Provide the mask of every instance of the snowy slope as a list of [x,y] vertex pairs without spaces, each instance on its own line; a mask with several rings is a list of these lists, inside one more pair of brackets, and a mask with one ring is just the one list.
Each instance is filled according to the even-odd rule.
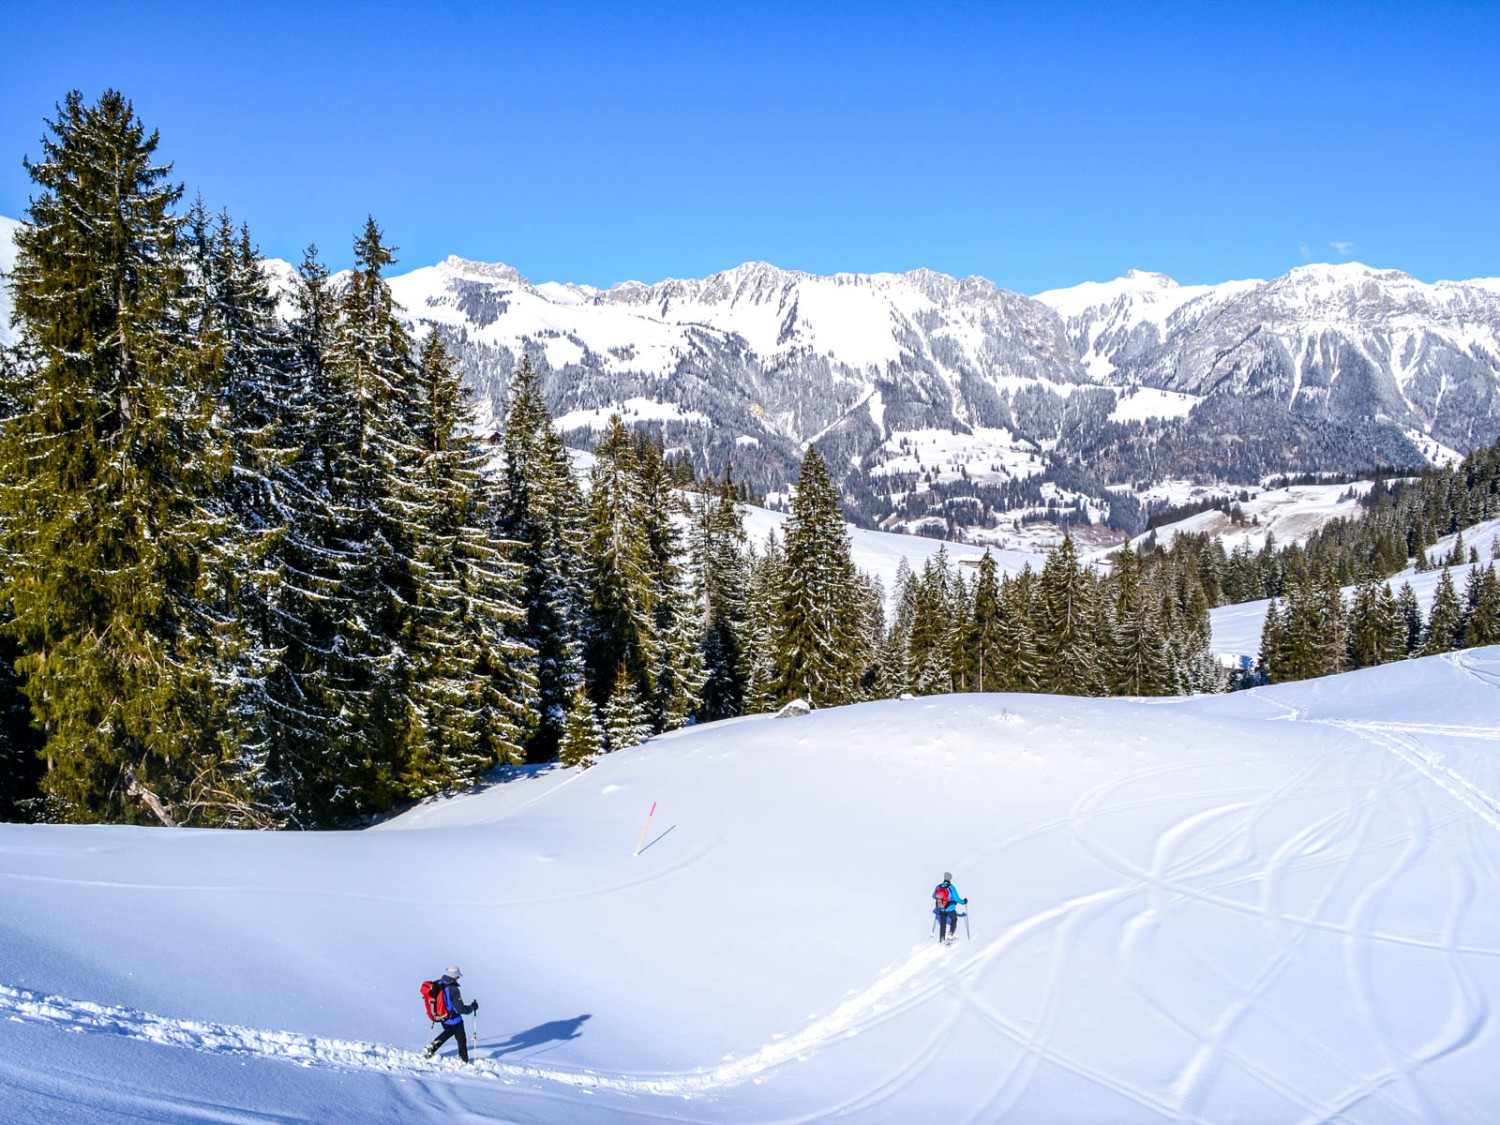
[[[793,719],[747,718],[664,736],[585,771],[544,770],[414,810],[374,831],[282,835],[0,825],[0,1100],[7,1118],[34,1121],[797,1121],[1426,1122],[1488,1120],[1497,1092],[1500,886],[1500,650],[1490,649],[1232,696],[1166,701],[961,696],[870,704]],[[418,982],[457,959],[468,995],[482,999],[475,1066],[423,1062]],[[969,939],[943,950],[930,939],[926,896],[945,868],[971,901]],[[658,806],[639,856],[632,856],[651,802]]]
[[[1371,490],[1370,481],[1339,484],[1295,485],[1281,488],[1240,490],[1200,487],[1173,493],[1176,503],[1225,496],[1237,497],[1242,490],[1249,494],[1246,500],[1231,500],[1241,508],[1245,521],[1237,526],[1229,516],[1216,508],[1161,526],[1130,541],[1135,547],[1155,536],[1156,542],[1166,549],[1180,533],[1205,534],[1220,538],[1227,553],[1245,544],[1255,551],[1263,547],[1268,533],[1274,536],[1275,543],[1281,547],[1303,542],[1333,519],[1361,518],[1363,512],[1356,499]],[[1182,482],[1168,482],[1168,491]],[[1155,490],[1147,490],[1143,495],[1152,496]]]

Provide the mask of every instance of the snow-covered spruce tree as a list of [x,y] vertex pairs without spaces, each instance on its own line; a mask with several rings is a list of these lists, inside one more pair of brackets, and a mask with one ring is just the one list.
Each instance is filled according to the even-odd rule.
[[589,766],[606,750],[605,733],[600,724],[597,711],[580,681],[574,687],[568,703],[562,737],[558,747],[558,758],[564,766]]
[[651,583],[652,629],[656,642],[656,666],[652,674],[655,690],[649,706],[654,729],[661,730],[679,729],[697,712],[706,675],[701,644],[703,607],[693,596],[691,573],[686,561],[683,539],[675,517],[685,512],[664,459],[662,447],[655,441],[639,442],[636,460],[640,484],[647,573]]
[[236,532],[214,503],[231,469],[231,452],[214,433],[216,358],[186,331],[177,219],[171,212],[181,193],[127,99],[111,90],[89,106],[75,90],[60,105],[39,161],[26,166],[40,190],[18,235],[13,287],[20,357],[4,396],[18,406],[0,434],[0,599],[11,606],[25,692],[46,736],[49,768],[42,782],[60,814],[75,820],[216,821],[216,808],[252,803],[226,708],[239,641],[234,623],[216,613],[224,561],[239,549]]
[[951,672],[952,586],[954,578],[949,569],[945,547],[940,547],[938,553],[926,561],[915,587],[910,631],[907,637],[907,682],[914,695],[947,694],[953,687]]
[[780,542],[774,530],[768,534],[764,552],[758,555],[752,550],[749,556],[750,573],[746,602],[746,642],[741,652],[741,674],[745,683],[744,708],[746,713],[759,713],[773,709],[777,704],[774,635],[777,610],[783,583],[785,561]]
[[353,615],[335,623],[341,699],[357,707],[327,758],[320,821],[389,807],[409,792],[415,780],[405,768],[415,711],[410,691],[420,509],[412,500],[414,466],[417,459],[413,420],[427,405],[420,393],[410,338],[398,318],[382,270],[395,259],[372,218],[354,243],[356,265],[341,296],[328,364],[334,388],[334,406],[344,424],[321,452],[330,461],[339,600]]
[[353,579],[361,564],[361,552],[352,548],[355,510],[346,500],[356,492],[352,478],[359,417],[354,396],[332,365],[339,306],[326,269],[311,246],[299,267],[291,325],[295,392],[285,415],[286,439],[295,441],[299,451],[289,470],[295,482],[296,510],[277,549],[282,565],[276,621],[282,657],[271,673],[268,692],[274,732],[268,769],[289,794],[291,822],[301,827],[335,824],[360,812],[358,796],[346,793],[342,780],[344,760],[359,755],[368,697],[361,653],[367,624],[359,586]]
[[1024,565],[1020,573],[1001,583],[999,635],[999,650],[1004,654],[1000,667],[1000,681],[993,690],[1031,692],[1043,691],[1043,667],[1039,647],[1037,623],[1040,619],[1040,585],[1038,577],[1028,564]]
[[[635,446],[620,417],[614,416],[595,450],[596,460],[589,480],[587,553],[589,597],[586,638],[587,661],[592,698],[603,706],[629,686],[637,700],[654,700],[662,650],[655,623],[657,586],[650,570],[653,561],[646,535],[647,519]],[[617,682],[623,674],[628,684]]]
[[1114,603],[1113,610],[1114,622],[1107,665],[1110,690],[1114,695],[1149,696],[1167,694],[1173,690],[1173,679],[1168,648],[1159,615],[1160,598],[1142,576],[1139,558],[1128,546],[1117,554],[1113,573]]
[[1461,641],[1464,647],[1476,647],[1500,643],[1500,581],[1492,564],[1482,568],[1475,566],[1471,571],[1467,580],[1461,629]]
[[746,539],[731,470],[716,490],[701,492],[694,505],[690,556],[694,561],[694,600],[702,609],[701,647],[705,681],[700,691],[699,719],[709,721],[743,714],[746,684],[741,660],[747,639],[750,566],[746,551]]
[[1313,678],[1320,674],[1322,663],[1322,629],[1318,614],[1319,605],[1316,588],[1309,577],[1303,574],[1289,582],[1281,618],[1280,639],[1273,654],[1268,654],[1267,674],[1273,682],[1285,682]]
[[1319,675],[1333,675],[1346,670],[1349,648],[1347,610],[1337,578],[1325,569],[1318,576],[1315,598],[1316,612],[1319,625]]
[[615,686],[604,708],[604,721],[608,750],[614,752],[640,744],[651,736],[653,728],[648,711],[637,690],[628,669],[622,667],[617,670],[614,680]]
[[585,594],[583,582],[584,531],[583,504],[564,445],[555,431],[529,356],[524,356],[512,379],[502,438],[504,457],[503,484],[496,498],[494,523],[499,536],[516,544],[512,560],[521,568],[524,622],[515,636],[534,651],[538,693],[538,718],[525,746],[528,761],[545,761],[558,754],[573,691],[583,682],[582,635]]
[[472,443],[473,413],[457,371],[434,326],[422,345],[418,366],[418,400],[426,408],[410,417],[409,426],[418,456],[405,480],[404,504],[413,526],[415,598],[407,608],[410,618],[410,688],[412,727],[404,763],[404,788],[409,797],[473,782],[495,762],[517,762],[535,713],[536,689],[532,651],[508,633],[521,622],[519,568],[510,563],[482,525],[488,490],[481,469],[483,453]]
[[1260,638],[1259,655],[1257,664],[1258,670],[1268,681],[1275,682],[1282,663],[1285,638],[1285,624],[1281,603],[1273,597],[1268,603],[1267,610],[1262,623]]
[[218,377],[213,426],[232,452],[233,467],[217,499],[225,517],[242,532],[241,549],[228,559],[231,568],[215,585],[222,599],[220,613],[238,623],[244,639],[236,654],[230,715],[243,756],[243,770],[254,799],[250,807],[224,809],[228,822],[265,827],[284,822],[291,809],[290,791],[275,765],[285,756],[278,749],[299,736],[299,723],[288,723],[288,701],[276,692],[287,683],[280,668],[286,649],[281,591],[285,536],[303,520],[306,498],[290,468],[298,453],[288,422],[302,406],[291,341],[281,322],[249,233],[223,213],[211,222],[199,201],[190,211],[187,222],[187,306],[200,346],[216,354]]
[[786,530],[783,584],[777,607],[772,640],[776,670],[776,695],[781,702],[802,697],[818,707],[854,702],[873,643],[864,635],[861,592],[838,496],[824,460],[810,447],[803,460]]
[[1419,600],[1409,581],[1403,583],[1397,594],[1397,603],[1400,621],[1397,631],[1402,641],[1407,656],[1417,653],[1420,649],[1424,623]]
[[1051,552],[1040,576],[1038,646],[1043,690],[1055,694],[1090,696],[1104,694],[1105,686],[1100,639],[1093,627],[1097,605],[1098,591],[1093,575],[1079,566],[1075,548],[1070,537],[1065,537],[1060,545]]
[[1421,655],[1431,655],[1451,651],[1459,647],[1462,622],[1462,610],[1450,570],[1446,566],[1435,589],[1423,636]]
[[1388,585],[1369,578],[1356,588],[1348,613],[1348,667],[1352,669],[1371,667],[1402,658],[1406,655],[1400,628],[1399,607]]
[[1001,632],[1001,605],[997,563],[987,548],[981,559],[973,597],[973,607],[964,644],[972,659],[972,683],[968,689],[981,692],[1000,690],[1005,682],[1003,664],[1005,652]]

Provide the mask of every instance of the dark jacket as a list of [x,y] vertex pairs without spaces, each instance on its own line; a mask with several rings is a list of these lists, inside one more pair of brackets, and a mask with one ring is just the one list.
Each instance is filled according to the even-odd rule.
[[437,980],[442,989],[446,1007],[449,1013],[441,1022],[446,1026],[461,1023],[463,1015],[472,1013],[477,1007],[477,1002],[466,1005],[462,999],[460,987],[457,981],[445,975]]

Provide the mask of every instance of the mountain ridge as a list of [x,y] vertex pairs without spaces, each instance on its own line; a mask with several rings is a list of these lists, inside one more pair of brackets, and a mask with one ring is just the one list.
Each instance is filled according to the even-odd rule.
[[[838,472],[851,516],[870,526],[999,540],[1027,519],[1110,521],[1123,530],[1139,530],[1141,486],[1177,478],[1239,484],[1272,473],[1422,466],[1500,437],[1500,279],[1425,283],[1404,273],[1351,262],[1304,264],[1278,277],[1189,286],[1148,270],[1026,297],[980,277],[955,278],[935,270],[818,275],[753,260],[699,279],[626,280],[604,288],[555,281],[533,282],[512,266],[453,257],[387,278],[413,327],[435,323],[463,367],[485,432],[500,426],[511,371],[530,354],[551,407],[574,444],[587,445],[612,412],[656,431],[671,449],[717,475],[732,461],[737,478],[773,495],[791,483],[805,446],[815,443]],[[290,264],[268,259],[266,272],[283,296],[295,274]]]

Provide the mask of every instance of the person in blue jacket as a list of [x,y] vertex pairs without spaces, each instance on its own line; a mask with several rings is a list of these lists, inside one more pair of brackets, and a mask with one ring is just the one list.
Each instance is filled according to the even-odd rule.
[[458,981],[462,973],[457,965],[450,965],[436,983],[441,987],[448,1015],[442,1020],[443,1029],[425,1050],[424,1057],[431,1058],[450,1037],[456,1039],[458,1054],[462,1062],[468,1063],[467,1035],[463,1020],[463,1015],[477,1013],[479,1005],[477,1000],[467,1004],[463,1001]]
[[938,922],[938,936],[940,941],[949,941],[956,938],[957,906],[961,904],[967,904],[967,899],[960,897],[951,880],[951,873],[945,871],[942,882],[933,891],[934,908]]

